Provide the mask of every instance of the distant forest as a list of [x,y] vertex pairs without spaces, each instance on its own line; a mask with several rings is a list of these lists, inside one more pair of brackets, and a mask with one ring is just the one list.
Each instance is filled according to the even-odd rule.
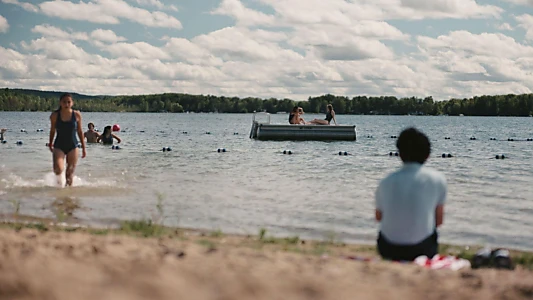
[[[265,111],[270,113],[289,112],[296,105],[300,106],[308,113],[325,113],[327,104],[332,104],[337,114],[394,115],[445,115],[456,116],[462,114],[466,116],[531,116],[533,112],[533,94],[481,96],[466,99],[453,99],[441,101],[434,101],[432,97],[420,98],[413,97],[405,98],[397,98],[393,96],[370,97],[364,96],[357,96],[352,98],[328,94],[316,97],[309,97],[308,101],[295,101],[288,99],[274,99],[244,98],[204,95],[194,95],[174,93],[126,96],[91,96],[73,93],[76,109],[87,112],[170,112],[174,113],[189,112],[247,113],[257,111]],[[51,111],[58,108],[58,99],[62,92],[50,92],[33,90],[0,88],[0,111]]]

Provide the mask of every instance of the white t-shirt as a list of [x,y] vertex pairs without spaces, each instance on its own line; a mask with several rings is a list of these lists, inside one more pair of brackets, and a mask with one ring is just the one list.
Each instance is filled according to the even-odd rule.
[[381,181],[376,192],[376,208],[382,212],[382,218],[380,224],[380,230],[386,239],[392,243],[400,245],[412,245],[417,244],[432,235],[436,227],[435,210],[437,206],[445,203],[447,191],[447,185],[445,177],[442,173],[417,163],[405,163],[401,169],[391,174]]

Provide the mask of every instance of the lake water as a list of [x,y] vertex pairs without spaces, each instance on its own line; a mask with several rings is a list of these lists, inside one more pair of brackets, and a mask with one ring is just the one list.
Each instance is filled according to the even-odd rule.
[[[49,113],[0,112],[0,127],[8,127],[7,144],[0,144],[0,213],[13,213],[13,200],[20,200],[20,213],[50,218],[55,216],[52,203],[70,200],[76,201],[80,206],[73,214],[82,222],[105,224],[121,219],[154,217],[159,193],[163,199],[164,223],[169,225],[217,230],[235,233],[257,234],[259,228],[266,228],[271,234],[321,239],[332,236],[350,242],[374,242],[378,228],[374,218],[374,193],[380,179],[401,166],[400,158],[388,156],[390,151],[396,151],[394,135],[398,135],[402,128],[413,125],[427,133],[432,141],[433,153],[427,165],[445,173],[448,179],[449,191],[444,225],[441,229],[441,241],[458,244],[486,244],[533,250],[533,142],[520,141],[508,142],[508,137],[523,140],[533,137],[533,118],[435,117],[405,116],[337,116],[340,123],[357,125],[358,138],[357,142],[280,142],[249,140],[252,114],[204,114],[83,113],[83,123],[94,122],[101,130],[105,125],[120,124],[124,132],[117,134],[124,140],[119,151],[100,145],[88,145],[86,158],[78,163],[74,188],[56,188],[51,166],[51,154],[45,145],[48,141]],[[287,115],[272,115],[272,123],[286,123]],[[452,153],[454,158],[441,158],[441,153]],[[507,155],[505,160],[493,159],[498,154]],[[339,156],[338,151],[346,151],[354,155]],[[173,152],[161,152],[162,147],[171,147]],[[283,150],[291,150],[294,155],[282,155]],[[218,147],[227,149],[227,153],[217,153]],[[305,115],[307,120],[324,115]],[[15,145],[17,140],[24,141],[22,146]]]

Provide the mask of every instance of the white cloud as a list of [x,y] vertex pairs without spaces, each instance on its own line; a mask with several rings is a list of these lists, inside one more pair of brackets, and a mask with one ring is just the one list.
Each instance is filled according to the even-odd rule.
[[44,37],[33,41],[29,44],[22,42],[23,49],[36,51],[40,50],[47,58],[55,60],[68,60],[70,59],[81,60],[86,58],[90,55],[84,51],[81,47],[77,46],[71,42],[66,40],[59,40],[51,39]]
[[533,0],[504,0],[510,3],[511,3],[519,5],[533,5]]
[[490,33],[474,34],[464,30],[451,32],[449,35],[442,35],[435,39],[427,37],[418,37],[419,46],[429,50],[438,50],[445,49],[452,50],[459,53],[464,53],[474,55],[480,55],[507,58],[516,58],[533,55],[533,47],[522,45],[512,38],[500,33]]
[[159,59],[166,60],[170,59],[170,55],[161,49],[144,42],[136,42],[131,44],[127,43],[118,43],[110,45],[106,45],[101,49],[118,58],[123,58],[150,59]]
[[21,2],[17,0],[0,0],[4,3],[9,4],[13,4],[18,6],[28,11],[33,12],[38,12],[39,10],[40,9],[36,6],[30,3],[25,2]]
[[[276,12],[276,24],[283,22],[291,24],[326,24],[347,25],[355,20],[359,21],[364,20],[416,19],[447,18],[484,18],[499,17],[503,10],[499,7],[491,5],[479,5],[475,0],[434,0],[430,1],[422,0],[359,0],[355,1],[335,0],[324,1],[320,0],[260,0],[263,4],[270,5]],[[240,2],[236,0],[230,2]]]
[[[401,8],[406,8],[414,10],[409,14],[414,14],[415,12],[428,14],[428,16],[439,18],[445,17],[448,18],[454,18],[458,17],[462,18],[499,17],[504,10],[496,6],[490,5],[480,5],[474,0],[434,0],[430,1],[422,0],[400,0]],[[424,18],[422,17],[413,17],[416,18]]]
[[512,31],[515,29],[508,23],[503,23],[495,27],[498,29],[504,31]]
[[31,31],[35,33],[40,33],[42,36],[47,37],[68,40],[88,40],[88,35],[83,32],[74,32],[70,33],[63,30],[54,26],[47,24],[40,25],[36,25]]
[[211,12],[212,14],[225,15],[230,16],[236,19],[239,25],[274,25],[275,17],[270,15],[247,8],[238,0],[222,0],[222,1],[218,8],[217,8]]
[[136,22],[151,27],[160,27],[181,29],[182,25],[179,20],[162,12],[157,11],[153,12],[143,9],[131,6],[123,0],[95,0],[88,2],[79,1],[78,3],[60,0],[43,2],[39,5],[43,13],[49,16],[73,20],[87,21],[95,23],[110,24],[116,24],[120,23],[120,19],[126,19],[132,22]]
[[127,39],[126,38],[119,36],[118,36],[111,30],[97,29],[93,31],[90,33],[91,37],[92,38],[99,41],[106,42],[115,43],[120,41],[124,41]]
[[6,18],[4,18],[1,14],[0,17],[0,33],[5,33],[7,32],[9,28],[9,24]]
[[515,18],[519,24],[518,26],[525,29],[526,31],[526,39],[531,40],[533,40],[533,16],[528,14],[522,14],[524,15],[516,16]]
[[176,11],[177,13],[178,9],[175,5],[168,5],[168,6],[162,3],[161,1],[157,0],[135,0],[137,4],[142,5],[149,6],[153,6],[159,9],[165,9],[175,11]]

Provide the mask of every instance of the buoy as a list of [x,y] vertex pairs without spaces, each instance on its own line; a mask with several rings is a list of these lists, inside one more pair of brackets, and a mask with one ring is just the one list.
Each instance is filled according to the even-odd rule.
[[533,141],[533,139],[532,138],[528,138],[527,141]]
[[41,129],[37,129],[37,132],[43,132],[45,130]]
[[238,132],[234,132],[234,135],[239,135],[239,133]]
[[490,140],[495,141],[497,139],[495,138],[490,138]]
[[367,138],[373,138],[373,136],[369,135],[368,134]]
[[182,134],[188,134],[188,132],[187,131],[183,131]]
[[16,144],[19,145],[23,145],[23,142],[21,141],[17,141]]
[[508,141],[514,141],[514,138],[508,138]]
[[114,124],[112,127],[112,131],[115,132],[121,131],[120,130],[120,126],[118,124]]
[[292,151],[290,150],[285,150],[284,149],[283,154],[286,154],[291,155],[292,153]]
[[168,147],[163,147],[162,150],[163,152],[167,152],[172,151],[172,148]]
[[349,155],[349,153],[345,151],[341,151],[337,154],[340,155],[345,155],[345,156]]
[[393,156],[393,152],[389,152],[389,156]]
[[116,145],[117,146],[113,145],[112,148],[114,150],[120,150],[121,149],[120,146]]
[[222,152],[226,152],[226,149],[224,148],[221,148],[217,149],[217,152],[221,153]]
[[397,138],[397,136],[393,135],[392,134],[391,138]]
[[2,140],[1,142],[2,144],[6,144],[7,142],[7,140]]
[[476,138],[475,137],[471,137],[470,140],[476,140]]
[[142,133],[146,132],[143,130],[138,131],[141,133]]
[[210,135],[212,133],[210,132],[206,132],[207,135]]
[[505,155],[501,154],[503,155],[496,155],[495,159],[496,158],[497,159],[505,159],[506,158]]
[[445,140],[450,140],[452,138],[448,137],[445,137]]
[[26,130],[25,129],[21,129],[21,132],[26,132]]
[[399,153],[397,152],[395,152],[395,156],[398,157],[399,155]]

